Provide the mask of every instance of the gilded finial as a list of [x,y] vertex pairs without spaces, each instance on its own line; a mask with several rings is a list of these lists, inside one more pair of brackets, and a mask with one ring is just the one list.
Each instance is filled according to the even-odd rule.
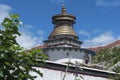
[[62,10],[61,10],[64,15],[66,13],[66,9],[64,5],[64,3],[62,6]]

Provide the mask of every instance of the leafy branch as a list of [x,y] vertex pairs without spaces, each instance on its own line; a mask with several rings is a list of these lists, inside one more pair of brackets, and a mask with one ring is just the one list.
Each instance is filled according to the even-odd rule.
[[[37,73],[41,76],[43,76],[42,73],[34,68],[32,67],[39,64],[38,63],[38,62],[35,55],[40,52],[42,51],[40,50],[32,50],[27,52],[23,50],[23,48],[17,43],[16,38],[22,34],[18,31],[18,29],[21,24],[20,25],[21,21],[19,20],[19,16],[16,14],[10,14],[9,18],[5,18],[2,24],[1,24],[4,28],[2,31],[0,28],[0,80],[25,80],[27,79],[34,80],[34,76],[33,76],[29,73],[32,71]],[[41,55],[41,56],[40,60],[43,61],[45,60],[45,57]]]

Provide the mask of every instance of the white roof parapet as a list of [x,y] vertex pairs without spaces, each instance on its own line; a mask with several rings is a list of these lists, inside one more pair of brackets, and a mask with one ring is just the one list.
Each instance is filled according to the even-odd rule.
[[[95,69],[95,68],[83,67],[81,66],[82,69],[86,69],[95,71],[104,72],[112,74],[115,74],[115,72],[106,70]],[[47,59],[46,63],[49,63],[62,65],[67,66],[69,64],[63,64],[52,61],[48,61]],[[75,67],[74,65],[70,65],[68,66]]]

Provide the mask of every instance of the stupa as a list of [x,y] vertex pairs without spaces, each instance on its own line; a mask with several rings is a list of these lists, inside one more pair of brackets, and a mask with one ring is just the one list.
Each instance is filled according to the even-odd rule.
[[68,14],[66,9],[64,5],[63,4],[62,9],[60,14],[55,14],[57,15],[52,16],[52,23],[54,24],[54,28],[50,35],[49,34],[48,40],[45,40],[44,43],[46,47],[46,48],[43,49],[43,52],[48,55],[48,59],[52,61],[60,61],[65,62],[69,60],[74,60],[73,62],[77,61],[81,63],[87,63],[85,64],[91,63],[91,57],[95,55],[95,52],[94,51],[81,48],[81,44],[84,42],[80,41],[79,42],[79,38],[74,30],[74,26],[73,26],[76,22],[76,17],[74,15]]

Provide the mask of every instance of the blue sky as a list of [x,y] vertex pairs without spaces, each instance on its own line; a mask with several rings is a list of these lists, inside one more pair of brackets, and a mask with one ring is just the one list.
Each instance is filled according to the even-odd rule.
[[44,40],[46,40],[49,35],[53,29],[54,28],[52,23],[51,22],[51,17],[56,14],[61,13],[61,7],[64,2],[66,9],[67,7],[67,13],[69,13],[75,15],[77,19],[76,22],[75,26],[74,24],[74,29],[78,35],[79,36],[79,40],[83,41],[85,43],[81,46],[94,46],[107,44],[116,40],[120,39],[120,0],[0,0],[0,24],[6,16],[8,16],[9,13],[16,13],[20,15],[20,21],[21,19],[24,25],[20,27],[20,33],[21,31],[23,35],[22,36],[17,38],[17,40],[23,47],[28,48],[32,47],[39,44],[42,44]]

